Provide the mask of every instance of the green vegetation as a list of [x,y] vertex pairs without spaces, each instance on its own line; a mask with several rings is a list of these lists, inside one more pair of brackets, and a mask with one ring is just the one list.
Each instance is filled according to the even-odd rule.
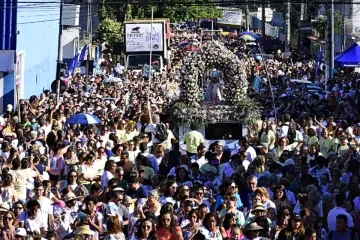
[[97,29],[98,35],[100,40],[108,41],[109,44],[113,46],[116,43],[123,43],[123,22],[127,20],[146,18],[151,18],[151,7],[154,7],[154,18],[169,18],[171,22],[178,22],[190,19],[198,20],[204,18],[216,18],[221,16],[221,11],[212,5],[206,4],[206,0],[205,0],[201,6],[195,5],[195,1],[193,0],[182,1],[180,5],[176,0],[161,1],[157,1],[152,5],[146,0],[131,1],[131,4],[122,2],[116,3],[112,0],[104,0],[100,9],[99,14],[101,22]]

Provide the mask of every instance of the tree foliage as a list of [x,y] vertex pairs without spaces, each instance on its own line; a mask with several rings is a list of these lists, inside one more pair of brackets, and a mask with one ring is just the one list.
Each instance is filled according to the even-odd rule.
[[154,18],[169,18],[171,22],[175,22],[182,21],[193,18],[193,19],[198,20],[204,18],[216,18],[221,16],[221,11],[214,6],[206,5],[206,0],[204,2],[201,6],[194,6],[194,0],[184,0],[181,5],[175,0],[159,1],[155,3],[152,3],[147,0],[132,1],[131,3],[117,3],[112,0],[103,0],[99,12],[99,17],[101,21],[97,29],[99,38],[109,42],[112,46],[116,43],[123,43],[123,23],[125,20],[129,20],[145,18],[151,18],[151,8],[154,7]]
[[[320,15],[317,20],[314,24],[314,26],[318,33],[320,38],[324,39],[326,35],[327,25],[328,27],[328,21],[326,16]],[[339,34],[341,33],[342,25],[342,14],[340,11],[336,11],[335,13],[334,11],[334,32],[335,34]]]
[[109,18],[104,18],[101,22],[98,27],[97,31],[100,39],[106,41],[110,44],[112,45],[116,43],[123,42],[122,25],[121,23],[113,19]]

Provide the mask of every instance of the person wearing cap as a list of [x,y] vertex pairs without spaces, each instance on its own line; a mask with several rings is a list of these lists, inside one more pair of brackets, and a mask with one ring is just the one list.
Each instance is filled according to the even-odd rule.
[[221,184],[220,180],[217,177],[218,173],[218,169],[215,167],[208,164],[206,164],[199,170],[206,176],[207,180],[204,184],[207,188],[209,190],[213,191],[214,193],[218,192],[219,188]]
[[263,155],[264,156],[267,163],[271,163],[271,162],[275,161],[275,154],[273,152],[269,151],[269,145],[266,143],[261,143],[259,147],[258,145],[258,149],[260,150],[260,155]]
[[303,225],[301,216],[297,213],[293,213],[291,217],[291,219],[286,227],[287,228],[282,229],[279,234],[277,239],[279,240],[296,239],[305,239],[305,229]]
[[25,238],[27,235],[27,233],[25,229],[23,228],[17,228],[15,231],[15,236],[14,234],[15,239],[21,240],[19,239],[25,239]]

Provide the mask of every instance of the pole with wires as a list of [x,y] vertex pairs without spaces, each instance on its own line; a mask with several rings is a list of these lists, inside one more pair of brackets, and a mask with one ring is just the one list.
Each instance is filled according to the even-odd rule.
[[246,0],[246,4],[245,15],[245,22],[246,26],[245,27],[246,31],[249,31],[249,9],[248,0]]
[[213,42],[213,37],[214,25],[214,21],[212,18],[211,23],[211,38]]
[[57,89],[56,94],[57,104],[60,104],[60,84],[61,78],[60,80],[61,74],[61,69],[63,57],[62,40],[62,34],[63,30],[62,21],[63,7],[64,3],[63,0],[61,0],[60,3],[60,17],[59,28],[58,47],[58,58],[57,62],[58,64],[57,79]]
[[271,96],[272,98],[272,102],[274,114],[275,121],[277,122],[277,117],[276,108],[273,92],[271,83],[271,79],[269,75],[267,65],[264,60],[263,52],[260,46],[260,44],[258,44],[258,46],[261,56],[262,60],[261,62],[265,69],[266,74],[270,89]]
[[265,37],[266,33],[266,20],[265,5],[265,0],[263,0],[261,9],[262,13],[261,31],[263,37]]
[[290,48],[290,39],[291,35],[290,22],[290,18],[291,4],[289,0],[287,3],[286,20],[285,25],[286,23],[286,31],[285,48],[285,57],[287,58],[289,56]]
[[150,29],[151,27],[150,34],[150,46],[149,63],[149,78],[148,82],[149,88],[147,99],[148,97],[148,103],[150,100],[149,98],[151,86],[152,70],[152,51],[153,45],[152,47],[153,30],[153,12],[154,8],[152,6],[151,8],[151,24]]

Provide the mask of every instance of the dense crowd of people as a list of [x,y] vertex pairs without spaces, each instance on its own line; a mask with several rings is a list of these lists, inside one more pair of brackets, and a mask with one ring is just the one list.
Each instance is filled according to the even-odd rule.
[[[66,78],[67,87],[60,102],[56,102],[56,95],[48,91],[19,102],[18,108],[8,105],[4,114],[0,117],[1,153],[0,240],[40,239],[179,240],[248,240],[260,239],[283,240],[357,240],[360,232],[360,201],[359,182],[360,138],[358,84],[358,73],[339,71],[333,79],[325,81],[321,71],[315,74],[315,61],[301,57],[294,52],[290,59],[284,59],[276,51],[273,58],[261,61],[252,54],[258,50],[232,36],[214,38],[247,62],[247,76],[251,86],[256,75],[264,80],[261,89],[248,88],[248,92],[263,108],[263,117],[247,128],[247,135],[240,138],[235,149],[225,148],[220,140],[207,145],[196,124],[179,140],[175,124],[167,121],[166,105],[179,97],[180,70],[185,56],[190,53],[177,44],[192,39],[208,41],[208,35],[201,39],[198,31],[174,30],[176,36],[172,40],[172,70],[163,74],[155,73],[150,83],[142,75],[113,66],[109,59],[102,63],[109,73],[121,77],[123,81],[112,83],[104,83],[105,76],[92,76],[87,87],[84,76],[77,74]],[[67,124],[71,115],[87,113],[98,116],[102,123],[91,125]],[[300,80],[310,80],[322,90],[314,93],[307,90]],[[262,45],[264,51],[274,51],[267,49],[265,40]],[[180,141],[186,145],[185,152],[180,147]],[[289,82],[294,78],[299,79],[300,83]]]

